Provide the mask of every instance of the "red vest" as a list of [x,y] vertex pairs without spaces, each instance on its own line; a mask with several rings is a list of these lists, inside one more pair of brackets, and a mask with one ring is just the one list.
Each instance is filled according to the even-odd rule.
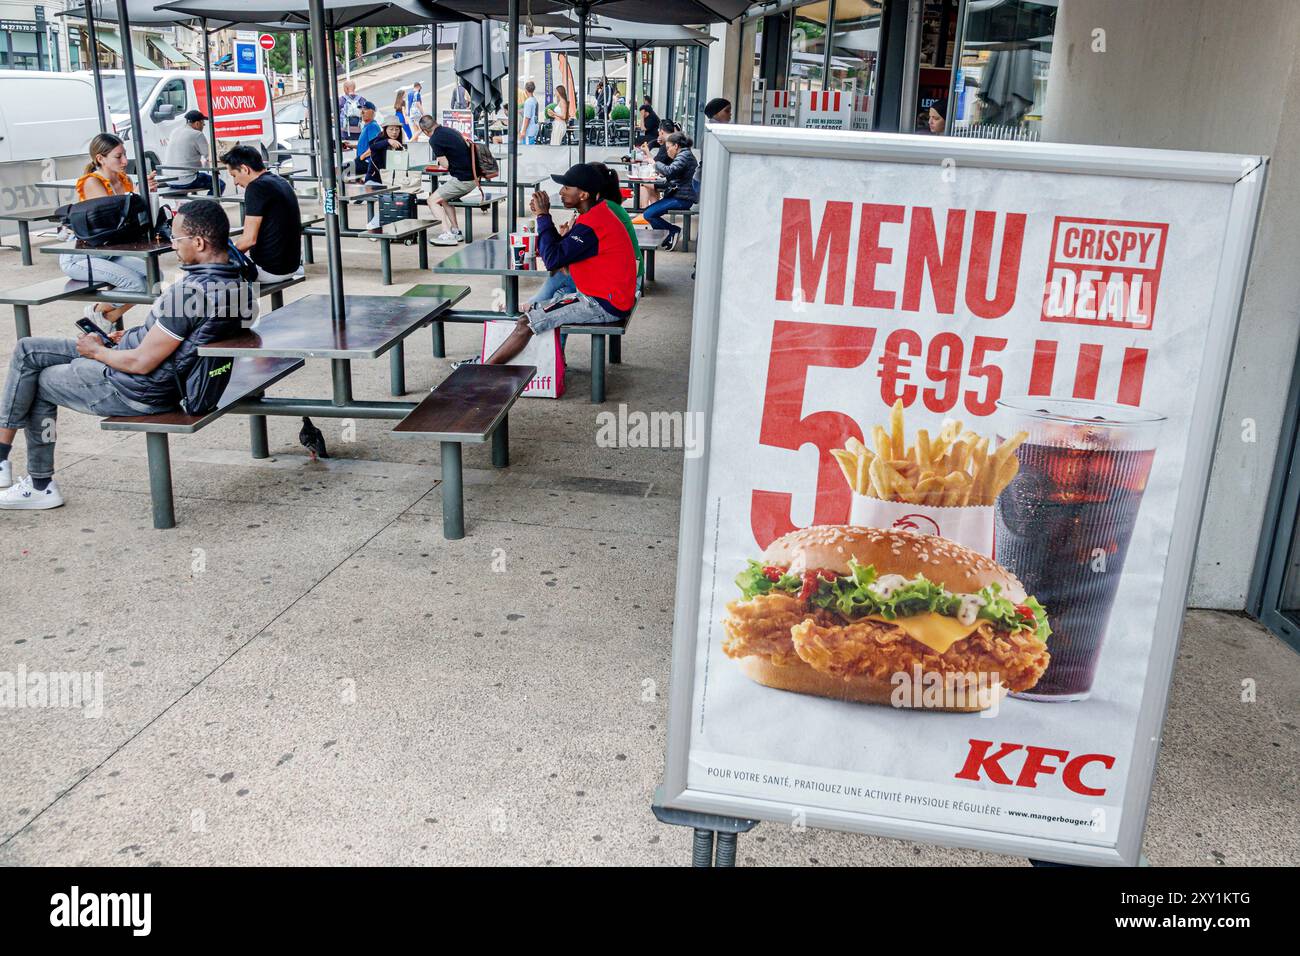
[[637,258],[627,229],[618,217],[601,201],[587,212],[577,217],[575,221],[592,229],[597,236],[598,250],[596,255],[570,264],[569,272],[577,290],[585,295],[604,299],[622,312],[630,312],[635,302]]

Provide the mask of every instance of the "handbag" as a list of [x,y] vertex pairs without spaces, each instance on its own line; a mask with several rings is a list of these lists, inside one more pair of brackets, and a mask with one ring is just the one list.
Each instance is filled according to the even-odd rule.
[[423,184],[422,170],[424,163],[414,164],[410,150],[389,150],[386,161],[386,168],[380,171],[380,180],[386,185],[408,192],[418,191]]
[[61,223],[71,229],[79,241],[92,247],[136,241],[147,238],[151,232],[152,223],[149,208],[137,193],[99,197],[63,206],[55,211]]
[[237,248],[232,240],[228,240],[228,255],[230,264],[238,267],[240,278],[246,282],[256,282],[258,278],[258,266],[243,252]]

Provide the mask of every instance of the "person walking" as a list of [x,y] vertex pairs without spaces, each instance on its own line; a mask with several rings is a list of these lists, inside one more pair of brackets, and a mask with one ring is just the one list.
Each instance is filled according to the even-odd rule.
[[[100,133],[90,141],[89,160],[75,187],[78,202],[114,195],[122,195],[135,192],[134,182],[126,175],[128,160],[123,141],[113,134]],[[149,291],[146,260],[121,256],[109,257],[96,257],[92,265],[88,256],[59,255],[59,267],[71,279],[86,282],[93,275],[96,282],[108,282],[114,290],[139,293]],[[107,330],[117,327],[130,304],[96,303],[85,307],[84,315]],[[148,178],[150,189],[156,189],[156,174],[151,171]],[[63,239],[76,239],[70,229],[63,229],[60,234]]]
[[568,129],[568,122],[573,116],[573,110],[565,87],[558,84],[555,88],[556,101],[552,108],[552,124],[550,141],[551,145],[562,145]]
[[338,104],[340,139],[344,148],[351,148],[357,141],[363,125],[360,106],[366,101],[356,91],[356,83],[350,79],[343,84],[344,92],[339,98]]
[[406,139],[410,139],[412,134],[410,125],[407,118],[407,95],[405,89],[399,88],[396,92],[393,110],[393,117],[391,122],[396,122],[401,128]]
[[419,119],[425,113],[422,98],[422,86],[420,81],[415,81],[406,94],[406,117],[411,124],[417,123]]

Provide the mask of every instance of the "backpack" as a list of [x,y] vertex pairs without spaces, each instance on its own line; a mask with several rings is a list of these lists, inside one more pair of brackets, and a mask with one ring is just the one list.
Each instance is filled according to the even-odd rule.
[[88,246],[95,247],[144,239],[151,233],[152,221],[148,207],[137,193],[127,193],[95,198],[63,206],[55,211],[62,224],[71,229],[79,240]]
[[462,133],[471,154],[471,163],[475,178],[479,180],[489,180],[497,178],[500,172],[499,163],[487,144],[472,140],[470,136]]
[[258,281],[258,267],[246,254],[238,249],[232,240],[228,240],[228,255],[230,263],[238,268],[241,279],[249,283]]
[[232,376],[234,358],[229,357],[203,356],[196,354],[201,345],[231,337],[242,329],[241,319],[223,315],[209,318],[186,339],[193,344],[195,355],[194,363],[182,381],[175,364],[171,367],[179,394],[181,409],[188,415],[204,415],[217,407]]

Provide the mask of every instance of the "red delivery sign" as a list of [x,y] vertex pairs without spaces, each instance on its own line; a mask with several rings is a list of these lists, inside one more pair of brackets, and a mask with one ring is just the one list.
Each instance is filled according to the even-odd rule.
[[[261,137],[264,133],[263,115],[268,107],[267,85],[263,79],[213,79],[211,110],[214,119],[215,133],[220,137],[228,138]],[[208,94],[206,80],[194,80],[195,94],[201,109],[207,110]]]

